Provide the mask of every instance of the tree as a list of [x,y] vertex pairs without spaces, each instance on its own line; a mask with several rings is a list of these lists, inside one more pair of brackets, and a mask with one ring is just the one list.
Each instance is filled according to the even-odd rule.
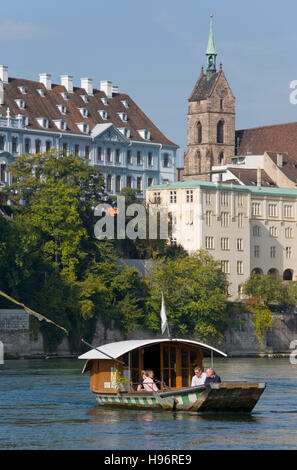
[[160,318],[161,294],[163,290],[166,306],[166,310],[172,335],[198,335],[201,340],[221,340],[226,318],[227,293],[228,282],[218,263],[206,251],[198,251],[194,255],[173,259],[162,259],[156,262],[151,272],[149,285],[150,293],[147,302],[146,326],[154,330],[160,330]]
[[264,275],[253,273],[243,286],[243,293],[249,297],[259,301],[259,302],[264,304],[266,306],[273,304],[279,304],[283,301],[284,297],[284,287],[281,279],[275,276],[271,275]]

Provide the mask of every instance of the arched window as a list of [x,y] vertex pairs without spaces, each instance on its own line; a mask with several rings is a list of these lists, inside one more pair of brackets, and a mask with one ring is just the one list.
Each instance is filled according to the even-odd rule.
[[224,121],[220,120],[217,125],[217,143],[223,143],[224,141]]
[[112,188],[112,177],[111,175],[107,175],[107,191],[110,192],[111,192]]
[[263,272],[261,268],[255,268],[252,270],[252,274],[257,275],[263,275]]
[[121,189],[121,177],[122,176],[118,175],[116,177],[116,192],[119,193],[120,193]]
[[201,122],[198,122],[197,125],[197,143],[201,143],[202,141],[202,127]]
[[290,269],[286,269],[283,274],[283,280],[286,281],[292,281],[293,279],[293,271]]
[[274,277],[278,278],[279,277],[279,273],[277,269],[276,268],[273,268],[269,269],[269,270],[267,274]]
[[220,165],[223,165],[224,163],[224,154],[225,153],[221,152],[219,157],[219,161]]

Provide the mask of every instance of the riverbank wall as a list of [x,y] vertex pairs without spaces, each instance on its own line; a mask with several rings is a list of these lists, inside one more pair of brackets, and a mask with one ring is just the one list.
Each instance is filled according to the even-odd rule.
[[[223,343],[211,344],[227,353],[231,357],[244,357],[287,356],[291,353],[290,345],[293,340],[297,340],[297,314],[291,313],[274,313],[272,326],[264,335],[262,343],[258,341],[255,330],[252,313],[239,313],[234,316],[234,320],[225,330]],[[70,351],[67,336],[62,342],[54,353],[49,353],[44,350],[44,344],[42,335],[40,331],[35,339],[31,337],[29,329],[29,321],[27,313],[22,310],[0,310],[0,340],[4,345],[4,359],[39,358],[51,357],[62,358],[76,358],[78,353]],[[115,341],[120,341],[124,339],[122,332],[114,328],[105,330],[101,321],[98,320],[94,337],[92,343],[96,346]],[[145,339],[153,337],[157,338],[162,336],[156,335],[148,330],[135,330],[125,339]],[[193,336],[188,338],[199,341],[198,337]]]

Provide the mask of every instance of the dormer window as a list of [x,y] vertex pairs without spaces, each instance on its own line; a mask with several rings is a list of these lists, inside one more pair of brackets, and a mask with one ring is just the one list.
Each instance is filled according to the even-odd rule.
[[15,101],[18,106],[20,109],[24,109],[25,107],[25,101],[22,99],[16,99]]
[[86,95],[80,95],[82,99],[85,103],[88,103],[88,96]]
[[104,105],[108,105],[108,101],[106,97],[102,97],[104,98],[101,98],[101,100]]
[[57,106],[61,114],[65,115],[67,112],[67,106],[62,104],[58,104]]
[[88,117],[88,109],[86,108],[78,108],[80,112],[83,117]]
[[59,119],[57,119],[53,121],[57,127],[61,130],[66,130],[67,128],[67,124],[65,120]]
[[66,92],[61,92],[61,95],[65,101],[66,100],[68,99],[68,96]]
[[18,87],[19,91],[23,94],[26,94],[26,90],[24,86],[20,86]]
[[145,129],[141,129],[143,130],[138,130],[139,135],[144,139],[146,140],[150,140],[151,139],[151,135],[149,130]]
[[128,100],[123,100],[121,101],[123,105],[127,108],[129,107],[129,105]]
[[123,112],[119,112],[118,114],[123,122],[127,122],[128,118],[128,117],[127,113]]
[[80,131],[86,134],[90,133],[89,132],[89,124],[87,123],[77,123],[77,127],[78,127]]
[[130,129],[127,127],[123,127],[125,128],[119,128],[120,132],[127,138],[130,138],[131,134]]
[[41,97],[45,97],[45,91],[42,89],[37,89],[37,91]]
[[48,129],[49,125],[49,121],[48,118],[40,117],[35,119],[37,120],[37,121],[40,126],[46,129]]
[[108,115],[107,111],[103,110],[100,110],[98,111],[102,119],[105,119],[103,120],[107,119]]

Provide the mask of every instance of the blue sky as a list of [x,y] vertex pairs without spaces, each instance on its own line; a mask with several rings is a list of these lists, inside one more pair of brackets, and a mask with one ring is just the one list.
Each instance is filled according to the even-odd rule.
[[178,0],[115,0],[111,1],[93,0],[84,1],[71,0],[52,0],[47,3],[34,0],[15,0],[1,4],[0,37],[1,48],[0,63],[9,66],[9,76],[38,79],[38,72],[52,73],[54,82],[60,82],[60,75],[68,73],[74,76],[74,83],[78,84],[81,77],[92,77],[97,88],[100,80],[109,79],[123,92],[128,93],[165,134],[181,147],[181,154],[186,150],[187,114],[187,100],[204,63],[209,27],[209,13],[214,12],[215,41],[218,53],[218,63],[222,60],[224,70],[236,98],[236,129],[284,122],[297,121],[297,107],[289,103],[289,83],[297,78],[297,30],[296,26],[297,4],[292,0],[283,1],[267,0],[240,2],[233,0],[222,1]]

